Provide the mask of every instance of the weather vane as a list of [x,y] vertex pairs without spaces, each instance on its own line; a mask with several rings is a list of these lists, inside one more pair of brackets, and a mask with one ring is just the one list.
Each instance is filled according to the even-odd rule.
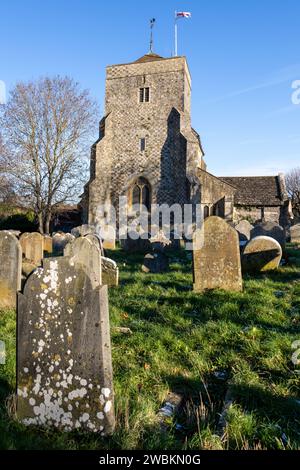
[[150,21],[150,53],[153,53],[153,29],[155,22],[155,18],[152,18]]

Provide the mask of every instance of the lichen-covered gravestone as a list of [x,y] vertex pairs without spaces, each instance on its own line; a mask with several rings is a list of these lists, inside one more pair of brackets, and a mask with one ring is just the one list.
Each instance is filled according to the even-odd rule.
[[300,243],[300,223],[298,223],[290,228],[291,242],[294,243]]
[[249,241],[244,250],[242,257],[242,266],[243,272],[248,273],[254,273],[267,271],[276,269],[279,267],[282,256],[282,249],[278,241],[271,237],[265,236],[258,236]]
[[43,258],[44,246],[44,237],[40,233],[36,232],[26,233],[20,236],[20,242],[22,247],[23,255],[26,260],[36,266],[40,265]]
[[240,257],[238,232],[222,219],[216,216],[205,218],[201,229],[196,230],[193,241],[193,262],[194,284],[194,291],[201,292],[207,289],[214,289],[218,288],[231,291],[242,291],[242,281]]
[[85,238],[80,238],[73,242],[68,256],[44,259],[42,268],[38,268],[28,279],[23,293],[19,294],[18,307],[18,324],[17,415],[19,420],[28,425],[33,424],[59,428],[68,431],[78,428],[107,435],[113,432],[115,422],[114,411],[110,336],[107,286],[101,284],[101,257],[99,249]]
[[0,268],[0,308],[15,308],[16,306],[17,293],[21,288],[22,251],[20,243],[16,236],[7,231],[0,231],[0,261],[1,259]]

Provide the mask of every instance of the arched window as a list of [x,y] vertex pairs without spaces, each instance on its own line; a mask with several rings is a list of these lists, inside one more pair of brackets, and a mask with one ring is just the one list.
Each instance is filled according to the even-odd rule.
[[204,206],[204,218],[205,220],[208,216],[209,218],[209,206]]
[[151,190],[149,182],[144,178],[143,177],[139,177],[133,184],[130,191],[130,206],[133,206],[135,204],[143,205],[148,209],[146,210],[150,211],[151,201]]

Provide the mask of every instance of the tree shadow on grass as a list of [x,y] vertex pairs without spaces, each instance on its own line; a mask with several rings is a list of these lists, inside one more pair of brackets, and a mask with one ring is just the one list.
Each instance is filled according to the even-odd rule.
[[238,384],[230,386],[233,393],[235,403],[241,405],[241,407],[249,412],[253,412],[274,421],[275,423],[279,423],[284,429],[287,425],[294,430],[295,434],[293,438],[297,438],[299,445],[300,443],[299,431],[300,415],[300,405],[292,395],[287,396],[277,395],[261,387],[253,385]]

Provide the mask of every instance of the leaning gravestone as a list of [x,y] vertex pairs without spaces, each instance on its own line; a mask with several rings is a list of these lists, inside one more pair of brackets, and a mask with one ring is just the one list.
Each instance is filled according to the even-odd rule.
[[221,289],[235,291],[242,291],[242,280],[240,258],[239,241],[237,231],[221,218],[216,216],[212,216],[205,219],[201,228],[196,231],[193,240],[193,257],[194,291],[201,292],[207,289]]
[[21,246],[18,240],[14,235],[7,231],[0,231],[0,257],[1,261],[0,266],[0,308],[15,308],[16,306],[17,293],[21,288],[22,251]]
[[255,227],[248,222],[250,221],[243,219],[245,220],[241,220],[235,227],[235,228],[238,232],[240,241],[246,241],[250,240],[251,234],[251,230]]
[[107,286],[101,284],[101,257],[99,249],[85,238],[79,238],[73,244],[68,256],[43,259],[43,268],[38,268],[28,279],[23,292],[18,299],[18,354],[17,382],[18,386],[17,407],[17,418],[26,425],[42,425],[70,431],[77,428],[106,435],[113,432],[115,420],[114,413],[111,353]]
[[271,237],[265,236],[258,236],[249,241],[244,250],[242,257],[242,266],[243,272],[248,273],[254,273],[268,271],[276,269],[279,267],[282,256],[282,249],[278,241]]
[[291,240],[292,243],[300,243],[300,223],[298,223],[290,228],[290,232]]
[[251,231],[251,239],[252,239],[258,236],[267,236],[273,238],[278,241],[284,251],[285,248],[286,238],[285,230],[279,225],[273,222],[269,221],[254,226],[254,227]]

